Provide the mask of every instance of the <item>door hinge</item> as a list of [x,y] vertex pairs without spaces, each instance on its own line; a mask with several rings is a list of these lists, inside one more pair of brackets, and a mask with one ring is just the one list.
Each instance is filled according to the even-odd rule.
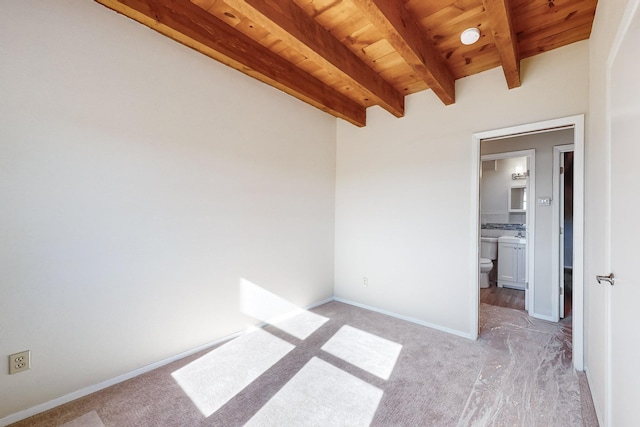
[[564,167],[562,166],[560,166],[560,174],[564,174]]
[[560,295],[563,295],[564,288],[561,286],[560,287]]

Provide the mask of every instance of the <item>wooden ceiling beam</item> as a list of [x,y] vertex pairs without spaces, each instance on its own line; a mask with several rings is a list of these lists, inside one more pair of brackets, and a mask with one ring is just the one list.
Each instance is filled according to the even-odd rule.
[[449,105],[455,103],[455,80],[453,75],[447,67],[437,50],[427,39],[421,26],[405,7],[403,2],[384,0],[351,0],[367,18],[383,35],[413,69],[429,86],[445,105]]
[[482,0],[489,20],[496,47],[498,51],[509,90],[521,86],[520,69],[520,59],[516,35],[511,14],[509,0]]
[[113,10],[139,22],[177,41],[248,75],[273,86],[324,111],[360,127],[366,126],[366,108],[320,81],[212,15],[200,7],[187,0],[95,0]]
[[[373,103],[379,105],[397,117],[402,117],[404,113],[404,97],[349,49],[291,0],[224,0],[225,3],[288,44],[314,62],[333,73],[342,75],[353,85],[364,91]],[[202,0],[190,0],[196,4]]]

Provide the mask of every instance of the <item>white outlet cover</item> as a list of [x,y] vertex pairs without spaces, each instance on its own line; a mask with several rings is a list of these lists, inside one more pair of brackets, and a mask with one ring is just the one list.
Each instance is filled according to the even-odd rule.
[[30,349],[22,352],[16,353],[9,356],[9,375],[22,372],[26,370],[30,369]]
[[551,198],[549,197],[539,197],[537,200],[537,205],[540,206],[550,206]]

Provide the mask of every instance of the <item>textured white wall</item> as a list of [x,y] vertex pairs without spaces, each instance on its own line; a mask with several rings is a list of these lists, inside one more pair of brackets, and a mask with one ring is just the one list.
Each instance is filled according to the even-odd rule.
[[[472,195],[478,191],[471,187],[471,136],[476,132],[584,113],[588,104],[588,42],[584,41],[522,61],[523,87],[508,91],[501,68],[460,80],[456,83],[457,99],[455,105],[444,107],[430,90],[407,97],[407,117],[397,120],[379,109],[369,109],[368,127],[361,129],[338,122],[336,210],[335,296],[408,316],[465,335],[470,335],[470,308],[473,295],[469,292],[473,269],[468,263],[470,252]],[[368,276],[368,287],[363,286],[362,276]]]
[[333,295],[335,156],[335,119],[282,93],[219,64],[93,2],[77,0],[53,1],[3,2],[0,18],[0,237],[0,362],[13,352],[32,349],[32,370],[12,376],[0,368],[0,413],[2,417],[193,348],[239,330],[256,321],[239,313],[239,280],[243,277],[303,307]]

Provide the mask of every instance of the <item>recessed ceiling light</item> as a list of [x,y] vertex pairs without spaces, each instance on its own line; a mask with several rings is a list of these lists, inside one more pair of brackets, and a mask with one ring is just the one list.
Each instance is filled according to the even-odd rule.
[[480,36],[480,31],[479,29],[474,27],[475,28],[469,28],[465,30],[461,33],[460,39],[462,43],[466,45],[470,45],[475,43],[479,40]]

